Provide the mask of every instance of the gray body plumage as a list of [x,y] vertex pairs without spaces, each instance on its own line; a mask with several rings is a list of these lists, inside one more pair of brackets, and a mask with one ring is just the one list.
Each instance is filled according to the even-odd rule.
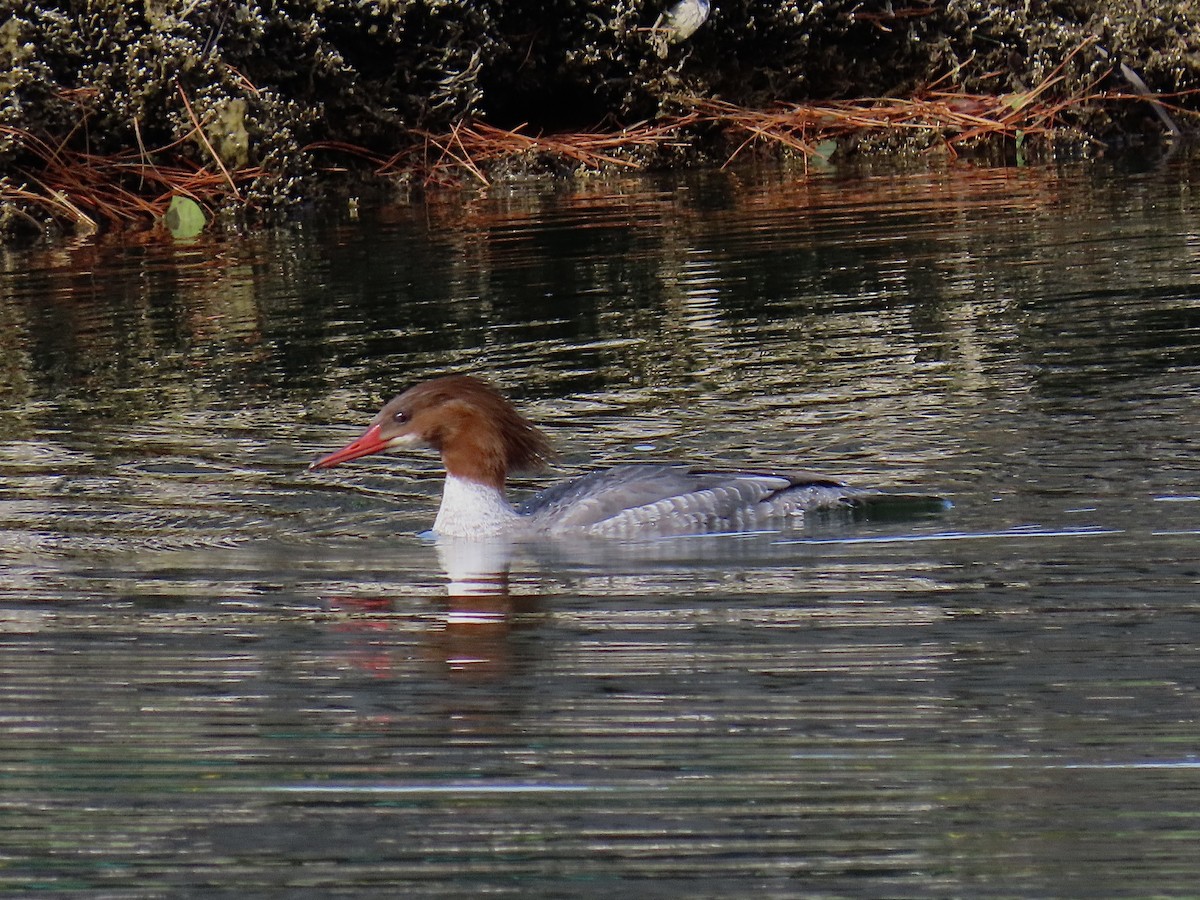
[[754,529],[779,518],[801,515],[807,510],[853,505],[857,492],[831,479],[809,473],[784,474],[703,470],[682,463],[624,465],[590,474],[542,492],[516,508],[531,532],[553,534],[576,533],[617,537],[636,534],[685,534]]

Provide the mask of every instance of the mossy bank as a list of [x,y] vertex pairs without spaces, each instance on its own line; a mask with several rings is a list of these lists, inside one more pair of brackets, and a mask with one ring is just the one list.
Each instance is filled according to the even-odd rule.
[[[935,88],[940,98],[1017,97],[1054,111],[1037,144],[1101,152],[1115,141],[1148,140],[1193,128],[1200,77],[1200,5],[1193,2],[1090,0],[1004,4],[957,0],[947,2],[714,0],[703,23],[682,41],[665,28],[664,3],[636,0],[523,2],[442,0],[243,2],[238,0],[51,2],[5,0],[0,6],[0,225],[3,231],[117,226],[148,221],[178,192],[189,194],[213,210],[274,217],[348,171],[418,181],[429,175],[429,148],[466,125],[481,124],[499,134],[637,133],[646,127],[676,126],[672,141],[614,142],[608,152],[643,165],[681,165],[730,151],[719,118],[688,115],[705,102],[746,110],[871,98],[911,99]],[[570,169],[580,157],[527,148],[519,166],[494,154],[474,168],[478,177],[538,167]],[[934,146],[962,125],[935,121],[929,128],[870,134],[872,145]],[[850,153],[863,142],[842,139],[839,152]]]

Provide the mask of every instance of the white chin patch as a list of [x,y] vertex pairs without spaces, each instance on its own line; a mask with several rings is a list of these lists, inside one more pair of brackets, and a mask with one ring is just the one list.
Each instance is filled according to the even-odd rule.
[[409,432],[393,438],[387,441],[387,446],[389,450],[417,446],[422,443],[414,432]]

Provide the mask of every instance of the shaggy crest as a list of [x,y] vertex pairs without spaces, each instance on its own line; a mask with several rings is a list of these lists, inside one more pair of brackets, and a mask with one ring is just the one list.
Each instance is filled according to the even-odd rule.
[[553,455],[546,437],[491,385],[475,376],[453,375],[418,384],[387,404],[377,418],[387,436],[390,429],[406,429],[421,435],[424,443],[441,453],[448,472],[477,481],[503,487],[507,471],[535,469],[545,464]]

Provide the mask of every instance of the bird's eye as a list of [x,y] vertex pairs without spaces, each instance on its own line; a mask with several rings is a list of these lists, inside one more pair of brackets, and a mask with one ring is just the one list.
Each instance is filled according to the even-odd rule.
[[405,424],[410,420],[410,416],[408,412],[401,410],[393,414],[394,421],[400,424]]

